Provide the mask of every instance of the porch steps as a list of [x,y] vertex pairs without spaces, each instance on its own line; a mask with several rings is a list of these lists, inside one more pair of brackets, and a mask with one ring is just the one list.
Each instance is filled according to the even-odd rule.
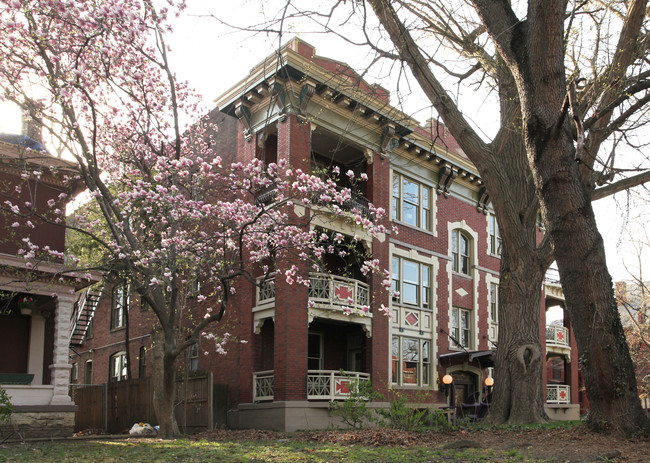
[[104,288],[103,285],[97,289],[92,287],[82,293],[75,304],[71,320],[71,324],[69,345],[81,345],[91,322],[93,318]]

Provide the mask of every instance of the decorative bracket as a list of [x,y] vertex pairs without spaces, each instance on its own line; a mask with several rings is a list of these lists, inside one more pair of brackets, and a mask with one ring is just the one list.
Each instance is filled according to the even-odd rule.
[[385,126],[382,131],[380,141],[380,153],[390,153],[396,149],[399,145],[399,141],[395,137],[395,125],[388,122]]
[[477,209],[478,211],[483,213],[483,214],[487,215],[487,206],[490,200],[488,192],[486,187],[482,187],[479,191],[479,197],[477,205]]
[[270,81],[269,85],[271,89],[271,93],[274,98],[280,113],[280,120],[282,121],[286,120],[287,113],[286,102],[286,92],[282,83],[277,80],[277,78],[274,78]]
[[316,82],[308,79],[302,87],[301,92],[299,98],[299,103],[298,114],[301,119],[306,120],[306,113],[307,105],[313,96],[315,92],[316,88]]
[[439,176],[439,180],[437,192],[439,194],[444,194],[445,197],[448,197],[450,193],[450,188],[453,181],[458,175],[458,171],[452,168],[451,166],[445,165],[440,169]]
[[240,100],[236,103],[235,114],[238,118],[245,128],[244,133],[245,138],[247,142],[250,142],[252,138],[251,119],[251,115],[250,108],[246,105]]

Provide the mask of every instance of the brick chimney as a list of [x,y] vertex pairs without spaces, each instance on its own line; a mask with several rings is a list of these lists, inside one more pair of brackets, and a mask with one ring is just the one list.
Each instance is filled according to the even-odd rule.
[[27,136],[39,143],[43,144],[43,134],[42,136],[43,128],[42,123],[32,118],[28,113],[24,113],[22,120],[22,134]]

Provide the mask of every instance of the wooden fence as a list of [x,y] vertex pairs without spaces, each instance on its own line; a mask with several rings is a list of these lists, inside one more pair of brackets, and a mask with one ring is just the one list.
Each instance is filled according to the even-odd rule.
[[[76,414],[75,432],[91,429],[102,429],[111,434],[126,432],[137,422],[145,422],[157,425],[153,407],[153,390],[150,378],[146,378],[96,385],[84,385],[72,387],[71,395],[75,403],[79,408]],[[188,434],[213,428],[213,393],[212,374],[177,381],[177,388],[175,414],[181,432]]]

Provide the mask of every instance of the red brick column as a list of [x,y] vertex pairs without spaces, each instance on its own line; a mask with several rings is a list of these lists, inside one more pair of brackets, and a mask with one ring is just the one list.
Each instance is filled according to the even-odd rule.
[[[389,292],[382,285],[385,276],[378,273],[373,273],[371,280],[373,324],[372,336],[368,353],[369,357],[366,362],[370,367],[371,379],[374,386],[385,395],[387,391],[386,387],[390,385],[389,368],[389,363],[391,352],[391,341],[389,337],[391,319],[378,310],[382,304],[386,307],[390,306]],[[388,159],[375,154],[373,163],[368,165],[368,172],[369,180],[366,191],[369,199],[373,204],[386,210],[386,214],[380,221],[390,230],[389,208],[391,192],[390,163]],[[390,262],[389,235],[386,235],[384,240],[374,239],[372,252],[374,259],[378,259],[382,268],[387,270]]]
[[[274,366],[275,384],[274,401],[306,400],[307,369],[308,295],[308,287],[294,282],[291,286],[287,283],[284,275],[279,273],[276,278],[275,313],[275,327]],[[286,158],[293,169],[299,168],[306,172],[310,170],[311,133],[309,124],[299,124],[295,116],[289,115],[284,122],[278,122],[278,160]],[[278,269],[287,269],[293,264],[299,268],[300,274],[305,275],[309,272],[307,264],[296,259],[292,261],[278,260]]]

